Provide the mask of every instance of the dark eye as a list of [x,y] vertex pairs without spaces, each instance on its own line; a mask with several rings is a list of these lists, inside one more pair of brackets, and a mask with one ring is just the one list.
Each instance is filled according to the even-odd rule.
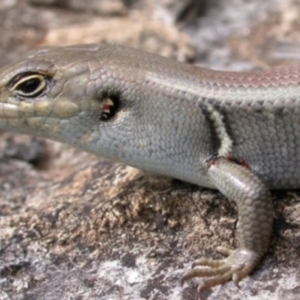
[[47,86],[47,81],[45,76],[40,74],[34,73],[24,73],[16,76],[12,79],[9,85],[10,86],[10,90],[14,92],[18,95],[24,97],[34,97],[38,96],[44,91]]

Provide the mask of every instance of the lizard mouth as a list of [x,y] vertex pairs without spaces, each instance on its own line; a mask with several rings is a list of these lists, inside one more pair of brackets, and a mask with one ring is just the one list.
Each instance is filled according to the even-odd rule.
[[29,101],[25,101],[7,100],[10,102],[0,102],[0,129],[8,130],[28,134],[33,132],[37,133],[42,128],[48,128],[49,131],[54,132],[58,131],[63,120],[66,120],[77,116],[82,111],[76,103],[64,100],[56,101],[51,100]]
[[0,103],[0,119],[18,119],[36,117],[55,117],[61,119],[69,118],[77,115],[80,111],[80,107],[72,101],[63,100],[57,101],[45,100],[40,101],[20,101],[12,102]]
[[119,105],[119,100],[111,97],[106,97],[100,101],[83,99],[75,101],[72,101],[66,98],[61,97],[56,99],[49,99],[45,98],[35,99],[25,99],[7,98],[7,102],[0,102],[0,129],[6,129],[21,132],[26,134],[42,130],[52,132],[57,132],[63,129],[63,125],[69,119],[77,117],[83,117],[91,113],[92,120],[95,116],[98,120],[105,121],[112,120],[117,112]]

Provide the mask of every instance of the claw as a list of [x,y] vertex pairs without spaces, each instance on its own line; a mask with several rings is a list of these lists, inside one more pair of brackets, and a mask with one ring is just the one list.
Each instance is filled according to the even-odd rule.
[[217,252],[218,252],[223,255],[229,257],[234,251],[225,247],[220,246],[216,248]]
[[223,284],[228,281],[232,280],[238,287],[238,282],[249,274],[257,264],[260,258],[260,255],[253,251],[246,249],[238,249],[234,251],[221,247],[220,246],[217,250],[223,254],[229,255],[226,259],[216,260],[202,258],[198,260],[193,263],[193,268],[185,273],[182,278],[181,283],[183,285],[185,281],[193,278],[198,277],[205,278],[198,288],[200,292],[204,290],[212,287],[218,285]]
[[227,272],[221,276],[212,277],[212,278],[203,281],[203,282],[198,288],[198,292],[201,293],[202,291],[215,286],[218,285],[220,285],[230,280],[232,275],[230,271]]
[[219,274],[222,274],[227,272],[231,269],[229,268],[231,267],[225,266],[214,269],[215,268],[207,268],[197,267],[185,273],[182,279],[185,281],[186,280],[196,277],[206,277],[219,276]]
[[223,260],[218,260],[202,258],[193,262],[192,267],[193,268],[197,267],[195,266],[200,266],[204,267],[206,266],[214,268],[217,267],[221,266],[224,263]]

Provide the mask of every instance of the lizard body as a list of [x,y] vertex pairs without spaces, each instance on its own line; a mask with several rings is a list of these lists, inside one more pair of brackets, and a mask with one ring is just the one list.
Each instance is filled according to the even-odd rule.
[[72,145],[85,151],[119,161],[141,169],[173,177],[202,186],[216,189],[238,204],[240,245],[235,251],[220,250],[229,257],[219,261],[204,259],[196,261],[193,268],[183,276],[183,281],[193,277],[207,277],[200,288],[207,288],[230,280],[239,281],[253,270],[268,249],[272,231],[273,211],[269,189],[286,188],[298,188],[300,184],[300,100],[299,92],[300,67],[287,67],[264,71],[242,72],[227,72],[215,71],[177,62],[129,48],[109,45],[79,45],[64,47],[46,47],[31,51],[18,61],[0,70],[0,129],[44,137]]

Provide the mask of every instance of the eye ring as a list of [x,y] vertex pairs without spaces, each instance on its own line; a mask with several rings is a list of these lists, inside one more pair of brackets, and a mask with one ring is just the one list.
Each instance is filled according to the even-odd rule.
[[16,76],[11,80],[10,85],[10,90],[21,97],[30,98],[39,96],[46,88],[47,86],[47,81],[45,76],[41,74],[35,73],[24,73]]

